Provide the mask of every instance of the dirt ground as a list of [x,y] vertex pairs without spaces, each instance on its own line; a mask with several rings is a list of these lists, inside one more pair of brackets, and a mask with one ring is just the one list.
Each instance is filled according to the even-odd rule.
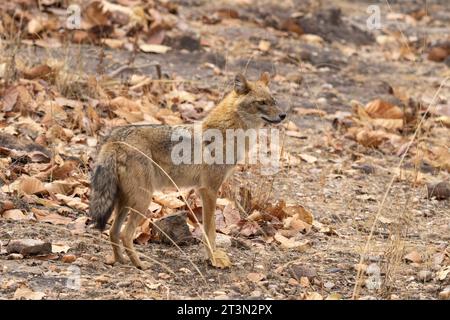
[[[158,62],[164,78],[187,80],[175,85],[215,103],[231,86],[231,80],[235,72],[245,70],[248,78],[255,78],[263,71],[269,71],[274,77],[270,87],[286,109],[292,124],[284,138],[282,168],[276,175],[262,176],[258,167],[241,166],[222,191],[222,196],[248,189],[255,202],[275,204],[282,200],[288,205],[302,205],[314,218],[315,224],[306,232],[299,232],[291,238],[308,245],[286,250],[274,237],[282,220],[258,223],[265,233],[233,233],[223,236],[233,265],[225,270],[212,268],[203,258],[202,244],[197,241],[179,248],[151,241],[134,244],[145,260],[153,259],[151,268],[142,272],[129,265],[105,265],[105,257],[111,250],[106,232],[101,235],[90,227],[75,235],[72,224],[54,224],[32,219],[17,220],[0,217],[0,298],[13,299],[20,288],[26,288],[49,299],[352,299],[357,278],[359,282],[356,299],[448,299],[450,282],[450,200],[428,197],[429,183],[449,181],[450,157],[441,166],[409,152],[404,158],[401,168],[412,175],[397,176],[405,145],[413,136],[414,130],[402,129],[394,134],[403,139],[401,143],[365,144],[348,134],[348,127],[356,126],[352,113],[352,99],[364,105],[378,98],[406,109],[420,104],[423,112],[431,103],[450,113],[450,82],[439,85],[449,76],[450,54],[444,62],[429,61],[428,52],[434,45],[450,40],[450,12],[445,1],[428,1],[426,18],[411,18],[425,6],[419,1],[393,1],[390,5],[380,4],[382,29],[367,30],[367,8],[373,1],[274,1],[258,1],[257,7],[249,1],[182,1],[177,1],[177,27],[166,33],[167,45],[173,49],[161,55],[107,48],[89,44],[69,44],[63,48],[42,48],[24,44],[16,54],[32,64],[49,57],[65,60],[70,71],[96,75],[100,69],[109,74],[129,62],[140,68],[128,68],[113,75],[112,79],[120,84],[134,74],[156,76],[157,70],[151,63]],[[68,246],[65,250],[44,256],[12,258],[5,249],[10,240],[23,238],[39,239]],[[84,138],[80,143],[69,142],[56,149],[67,157],[86,158],[89,165],[95,157],[96,145],[87,143],[89,137],[99,138],[108,131],[102,126],[98,132],[80,131]],[[428,146],[443,142],[448,154],[449,127],[423,126],[416,139]],[[32,214],[31,207],[42,209],[46,204],[27,203],[28,199],[2,188],[4,199],[11,200],[25,215]],[[74,209],[67,201],[54,212],[85,224],[83,206]],[[321,38],[299,36],[293,27],[279,27],[291,20],[299,22],[305,32]],[[212,24],[219,9],[233,8],[219,12],[238,13],[238,18],[224,18]],[[3,132],[17,121],[0,112]],[[75,176],[88,182],[89,166],[80,169]],[[66,97],[77,100],[77,91],[90,90],[81,84]],[[7,186],[14,181],[2,174],[1,187]],[[75,255],[76,261],[64,262],[63,255]],[[17,172],[10,163],[6,170]],[[89,204],[85,194],[81,202]],[[407,100],[400,99],[400,90]],[[105,127],[114,124],[111,119]]]

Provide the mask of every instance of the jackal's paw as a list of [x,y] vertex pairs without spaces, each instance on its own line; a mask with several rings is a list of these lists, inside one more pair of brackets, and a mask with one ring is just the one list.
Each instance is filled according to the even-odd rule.
[[142,262],[142,261],[137,265],[136,266],[137,268],[141,270],[146,270],[150,268],[151,266],[152,265],[146,262]]
[[109,265],[113,265],[117,263],[123,264],[127,264],[128,261],[127,260],[124,256],[119,256],[117,257],[113,255],[107,255],[105,259],[105,264]]
[[211,263],[213,267],[219,268],[222,269],[226,268],[231,267],[232,264],[228,256],[224,251],[220,250],[215,250],[210,258]]

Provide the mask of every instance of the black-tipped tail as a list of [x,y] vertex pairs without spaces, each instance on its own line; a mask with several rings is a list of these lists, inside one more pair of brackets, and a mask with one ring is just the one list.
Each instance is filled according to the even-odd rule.
[[116,202],[117,193],[118,189],[117,182],[116,164],[114,154],[110,154],[108,155],[103,155],[98,161],[93,173],[91,180],[91,188],[90,203],[89,216],[95,221],[95,228],[102,230],[104,230],[107,223],[113,212]]

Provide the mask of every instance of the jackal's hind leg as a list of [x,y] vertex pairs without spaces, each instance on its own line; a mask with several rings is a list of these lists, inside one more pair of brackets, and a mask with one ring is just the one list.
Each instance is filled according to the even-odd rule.
[[148,268],[147,264],[141,262],[135,249],[133,244],[133,240],[136,228],[138,227],[145,218],[145,214],[150,203],[145,203],[130,209],[128,221],[121,235],[125,250],[131,261],[134,266],[142,270],[144,270]]
[[122,251],[120,240],[120,233],[121,227],[128,213],[128,209],[119,206],[118,211],[115,218],[111,228],[109,232],[110,239],[113,250],[113,255],[106,258],[106,263],[112,265],[116,263],[116,262],[120,263],[125,264],[127,261]]

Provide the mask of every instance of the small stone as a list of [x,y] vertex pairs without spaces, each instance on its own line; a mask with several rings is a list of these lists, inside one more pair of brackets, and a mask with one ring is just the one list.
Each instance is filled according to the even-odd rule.
[[181,49],[185,49],[189,51],[196,51],[201,49],[201,46],[199,38],[193,35],[183,35],[172,39],[173,45],[175,47],[181,50]]
[[159,273],[158,276],[158,278],[165,280],[170,279],[171,277],[169,274],[165,273]]
[[293,278],[299,281],[302,277],[306,277],[310,280],[317,276],[317,272],[314,268],[310,266],[306,266],[298,264],[292,264],[291,266],[287,267],[287,269],[290,273]]
[[256,290],[250,293],[250,299],[257,299],[261,297],[262,296],[262,292],[260,290]]
[[221,290],[216,290],[218,291],[214,291],[213,294],[217,296],[226,295],[226,292]]
[[445,60],[449,54],[447,50],[445,48],[437,46],[431,49],[428,54],[428,59],[435,62],[441,62]]
[[323,97],[321,97],[317,99],[317,103],[318,105],[323,107],[327,105],[327,99]]
[[443,182],[435,183],[431,183],[427,185],[428,198],[435,198],[438,200],[445,200],[449,198],[450,196],[450,185],[448,182],[442,181]]
[[109,277],[108,277],[104,275],[101,275],[93,279],[97,282],[102,283],[108,283],[110,281]]
[[404,258],[406,261],[414,263],[420,263],[422,262],[422,258],[420,253],[414,250],[407,254]]
[[423,270],[418,273],[418,280],[422,282],[427,282],[432,280],[433,274],[431,271],[425,270]]
[[332,282],[325,282],[324,285],[324,287],[328,289],[331,289],[336,285]]
[[153,232],[155,233],[155,237],[164,243],[173,245],[174,241],[178,245],[187,243],[193,240],[192,235],[187,224],[187,211],[182,211],[172,214],[170,214],[154,222],[155,228],[153,228]]
[[76,259],[73,263],[75,265],[80,266],[84,266],[89,265],[89,261],[87,259],[80,257]]
[[46,242],[41,240],[31,239],[19,239],[15,240],[11,240],[6,249],[8,253],[18,253],[24,256],[31,255],[41,255],[50,254],[52,251],[52,246],[50,242]]
[[371,165],[367,164],[362,164],[358,165],[354,165],[351,167],[360,171],[365,174],[374,174],[375,172],[375,167]]
[[231,247],[232,244],[231,237],[228,236],[224,234],[218,233],[217,232],[216,239],[216,245],[219,247],[223,248],[227,248]]
[[10,254],[5,258],[8,260],[20,260],[24,258],[25,257],[21,254],[16,253],[12,253]]
[[184,273],[187,274],[192,274],[191,270],[190,270],[186,268],[180,268],[179,271]]
[[117,287],[121,288],[128,287],[131,285],[131,281],[121,281],[116,283]]
[[424,289],[425,293],[426,292],[432,293],[436,291],[436,287],[435,285],[431,283],[432,284],[425,285],[423,289]]
[[71,254],[67,254],[62,257],[62,262],[67,263],[72,263],[78,258],[75,255]]

